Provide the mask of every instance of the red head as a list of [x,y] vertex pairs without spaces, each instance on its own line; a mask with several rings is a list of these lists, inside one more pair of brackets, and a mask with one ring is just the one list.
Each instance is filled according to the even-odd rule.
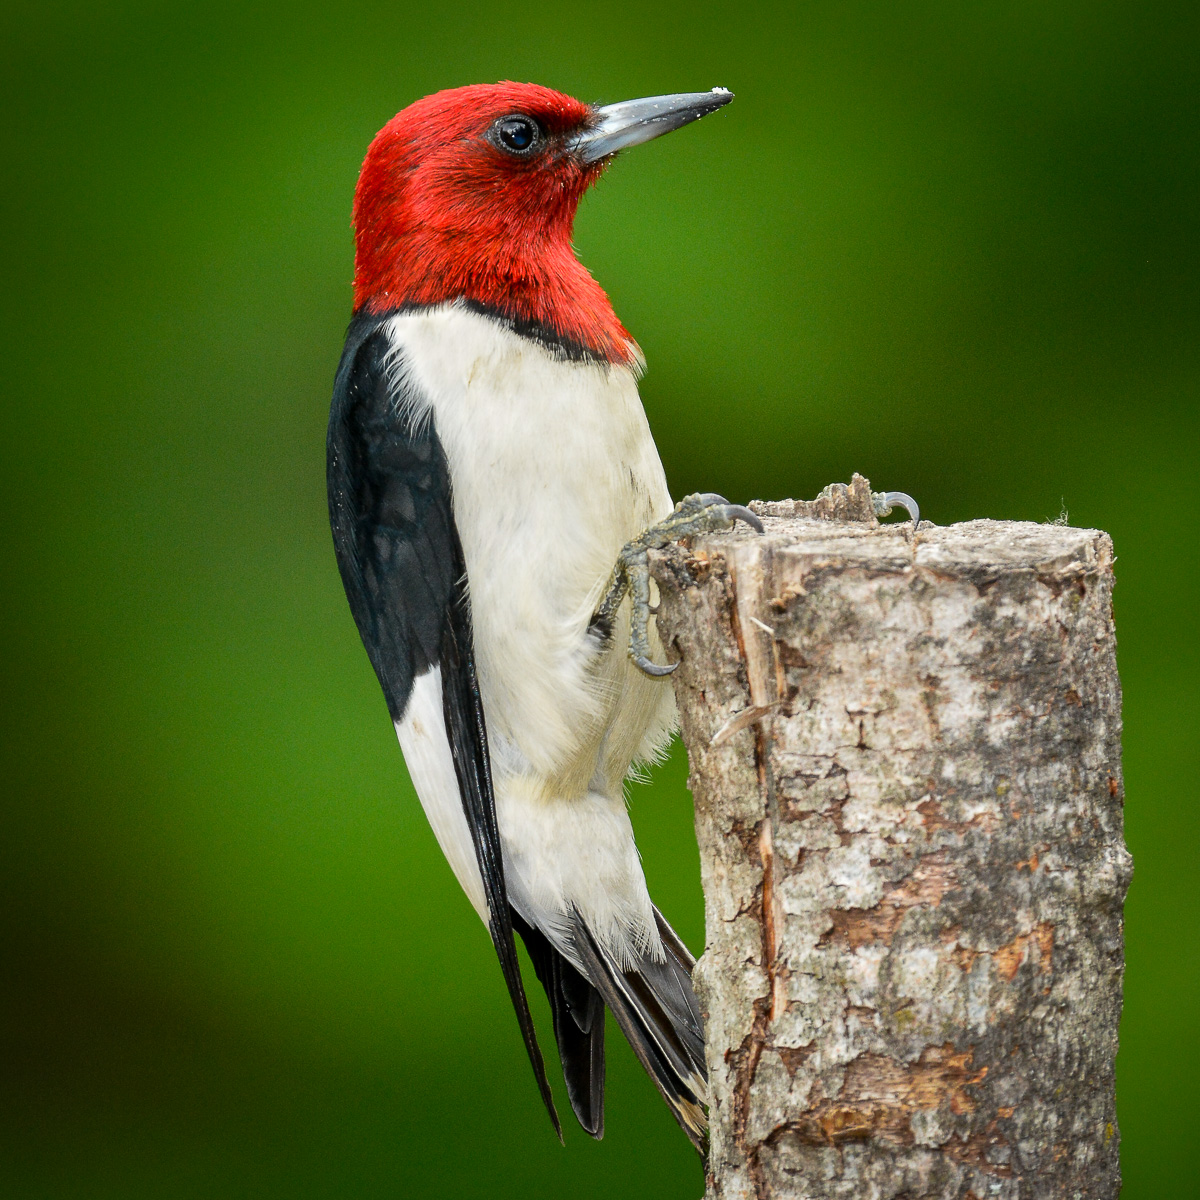
[[611,361],[629,361],[637,351],[603,291],[575,256],[570,240],[577,205],[615,151],[695,119],[733,98],[722,92],[629,102],[600,110],[552,90],[531,84],[501,83],[443,91],[413,103],[394,117],[372,141],[362,169],[353,206],[356,238],[355,309],[386,313],[408,303],[431,304],[462,298],[521,322],[532,322]]

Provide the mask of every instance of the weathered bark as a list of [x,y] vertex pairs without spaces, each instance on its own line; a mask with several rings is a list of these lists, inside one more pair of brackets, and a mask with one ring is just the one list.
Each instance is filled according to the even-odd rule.
[[695,974],[706,1012],[712,1124],[708,1198],[1116,1197],[1120,1186],[1113,1075],[1123,971],[1122,904],[1132,868],[1123,840],[1119,688],[1111,610],[1112,550],[1107,534],[1054,526],[980,521],[944,528],[876,524],[866,482],[858,478],[822,503],[760,505],[767,532],[710,536],[654,555],[663,640],[682,658],[675,680],[689,756],[705,894],[708,945]]

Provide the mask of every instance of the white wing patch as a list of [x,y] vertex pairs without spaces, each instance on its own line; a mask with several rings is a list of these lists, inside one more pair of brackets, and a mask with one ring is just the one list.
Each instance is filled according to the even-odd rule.
[[459,787],[444,721],[441,670],[436,666],[414,679],[413,690],[403,717],[395,726],[403,755],[423,809],[443,853],[468,898],[486,925],[490,918],[470,830],[463,810]]

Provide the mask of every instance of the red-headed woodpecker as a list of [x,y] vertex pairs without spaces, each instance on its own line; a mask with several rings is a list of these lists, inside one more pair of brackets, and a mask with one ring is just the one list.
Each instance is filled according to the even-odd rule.
[[513,930],[521,935],[547,994],[570,1103],[586,1132],[603,1135],[604,1015],[607,1006],[679,1122],[699,1148],[705,1135],[706,1076],[702,1024],[690,977],[693,959],[649,898],[622,791],[633,764],[658,757],[676,726],[672,691],[654,676],[670,671],[650,617],[646,548],[688,533],[758,519],[714,495],[690,497],[674,509],[638,393],[640,351],[571,247],[576,205],[615,153],[701,118],[733,99],[724,89],[595,107],[540,86],[505,83],[442,92],[411,104],[388,123],[369,147],[355,197],[354,313],[336,379],[328,437],[328,490],[337,558],[352,612],[385,696],[416,791],[450,867],[492,936],[545,1104],[561,1136],[518,967]]

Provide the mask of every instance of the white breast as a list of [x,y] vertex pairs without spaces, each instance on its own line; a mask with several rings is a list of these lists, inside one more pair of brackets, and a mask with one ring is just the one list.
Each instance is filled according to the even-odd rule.
[[[601,717],[587,663],[594,649],[584,633],[622,545],[672,509],[665,478],[630,368],[570,362],[488,318],[453,304],[432,311],[396,316],[388,327],[402,367],[427,402],[450,466],[456,520],[468,567],[476,652],[493,743],[506,742],[542,775],[561,773],[584,728]],[[493,751],[502,759],[506,748],[496,744]]]

